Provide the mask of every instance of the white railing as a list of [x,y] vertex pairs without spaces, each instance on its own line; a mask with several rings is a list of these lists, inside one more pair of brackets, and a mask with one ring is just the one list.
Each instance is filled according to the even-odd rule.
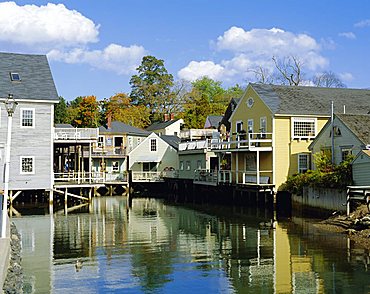
[[54,128],[54,140],[97,140],[99,135],[99,129],[97,128]]
[[211,148],[211,140],[209,139],[205,140],[191,141],[185,142],[181,142],[179,145],[179,151],[192,150],[200,150],[207,149],[207,150]]
[[179,176],[179,171],[177,170],[165,170],[161,172],[161,177],[164,178],[178,178]]
[[107,148],[109,147],[101,148],[103,147],[98,147],[95,145],[93,146],[92,155],[95,156],[105,156],[110,155],[108,156],[114,155],[121,156],[119,155],[126,156],[128,153],[126,147],[115,147]]
[[213,129],[187,129],[189,130],[184,130],[180,131],[180,138],[183,139],[193,140],[205,138],[210,138],[216,133],[218,133],[218,131]]
[[163,179],[161,173],[162,172],[155,172],[133,171],[132,174],[132,181],[135,182],[158,182],[163,181]]
[[197,170],[195,170],[194,178],[194,182],[199,182],[216,183],[217,185],[218,181],[218,176],[217,171],[213,170],[199,169]]
[[54,183],[73,183],[77,184],[92,183],[119,182],[127,182],[127,173],[118,173],[96,172],[80,172],[70,171],[72,172],[58,173],[54,173]]
[[212,139],[211,149],[243,149],[266,148],[272,148],[272,133],[254,133],[240,134],[241,133],[235,135],[235,141],[230,138],[228,140]]
[[230,183],[228,184],[232,183],[232,171],[228,170],[219,170],[218,173],[218,182],[221,183]]

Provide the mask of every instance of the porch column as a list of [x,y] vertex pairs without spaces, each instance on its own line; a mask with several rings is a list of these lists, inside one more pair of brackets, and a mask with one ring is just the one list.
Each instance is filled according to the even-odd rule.
[[238,179],[239,175],[238,173],[239,171],[238,172],[239,166],[239,159],[238,152],[236,152],[236,166],[235,164],[236,168],[236,182],[238,185],[239,181],[239,177]]
[[256,159],[256,173],[257,171],[256,184],[259,185],[260,183],[260,152],[261,151],[257,150]]
[[88,165],[89,175],[89,183],[91,183],[92,171],[92,153],[91,142],[89,142],[89,161]]

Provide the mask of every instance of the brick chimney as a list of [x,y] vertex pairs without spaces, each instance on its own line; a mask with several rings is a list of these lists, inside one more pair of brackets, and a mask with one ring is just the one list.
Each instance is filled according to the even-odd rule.
[[108,129],[111,129],[112,121],[112,117],[111,113],[108,113],[107,118],[107,125]]
[[170,120],[174,120],[174,113],[171,113],[170,116]]
[[164,114],[164,120],[165,122],[169,120],[169,115],[168,114]]

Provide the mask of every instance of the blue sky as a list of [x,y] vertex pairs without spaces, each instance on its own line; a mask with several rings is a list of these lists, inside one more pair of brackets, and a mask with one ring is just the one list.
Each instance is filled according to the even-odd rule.
[[190,81],[205,75],[222,82],[225,87],[238,83],[244,85],[255,79],[253,71],[258,66],[273,70],[272,57],[296,56],[302,61],[306,80],[316,74],[325,71],[334,71],[350,88],[370,88],[370,2],[359,0],[346,1],[322,0],[301,1],[291,0],[280,1],[218,0],[101,0],[41,1],[30,1],[0,2],[0,51],[9,52],[47,54],[59,95],[70,101],[78,96],[95,95],[100,99],[109,97],[119,92],[130,92],[129,80],[144,55],[152,55],[165,61],[166,68],[176,78]]

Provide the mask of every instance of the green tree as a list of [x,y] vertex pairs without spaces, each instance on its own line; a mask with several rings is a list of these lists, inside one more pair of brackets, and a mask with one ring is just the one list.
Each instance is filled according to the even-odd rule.
[[70,123],[70,121],[68,121],[67,112],[67,104],[66,100],[62,97],[60,95],[59,99],[59,103],[54,105],[54,123],[57,124]]
[[147,107],[150,109],[152,121],[158,121],[162,120],[165,113],[169,113],[172,106],[172,102],[174,98],[171,89],[174,83],[172,75],[168,73],[164,65],[164,61],[156,58],[153,56],[144,56],[142,60],[141,65],[137,68],[138,74],[132,76],[130,80],[131,90],[130,97],[134,105],[142,105]]

